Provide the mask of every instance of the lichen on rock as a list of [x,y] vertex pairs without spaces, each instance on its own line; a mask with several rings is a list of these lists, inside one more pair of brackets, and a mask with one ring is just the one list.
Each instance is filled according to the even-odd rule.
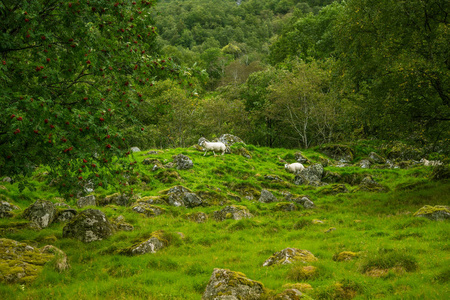
[[203,223],[207,221],[208,220],[208,216],[203,212],[196,212],[194,213],[189,213],[185,215],[186,218],[191,221],[198,223]]
[[303,250],[295,248],[287,248],[275,253],[264,262],[263,266],[279,265],[286,264],[290,264],[294,262],[304,262],[302,263],[315,261],[319,260],[308,250]]
[[227,269],[221,269],[215,268],[211,276],[209,282],[202,296],[202,300],[229,300],[233,299],[252,300],[259,300],[267,294],[267,290],[262,283],[247,278],[245,274]]
[[37,224],[41,228],[45,228],[49,226],[53,221],[56,215],[56,210],[53,203],[50,201],[42,200],[38,199],[24,211],[23,216],[24,218],[33,222]]
[[132,206],[132,210],[135,212],[140,213],[148,217],[154,217],[162,214],[165,213],[165,209],[145,202],[138,201]]
[[[65,268],[63,262],[60,266],[59,263],[59,257],[65,257],[65,254],[57,248],[52,246],[47,246],[40,250],[27,244],[4,238],[0,238],[0,282],[11,283],[28,283],[36,279],[41,272],[45,264],[55,258],[57,254],[57,258],[55,265],[58,271],[63,271],[70,267],[66,261]],[[54,251],[49,251],[51,247]],[[62,267],[58,270],[58,266]]]
[[232,206],[227,206],[221,210],[219,211],[215,211],[213,216],[215,220],[220,221],[224,221],[225,219],[229,219],[240,220],[244,218],[252,218],[253,216],[245,206],[237,205],[230,205]]
[[114,233],[114,228],[107,218],[104,213],[99,210],[93,209],[88,209],[81,212],[66,225],[63,229],[63,237],[66,238],[68,237],[77,239],[85,243],[106,239]]
[[448,206],[439,205],[435,206],[425,205],[425,206],[421,208],[415,213],[414,214],[415,217],[425,217],[431,220],[435,220],[439,221],[440,220],[449,219],[450,217],[450,207]]
[[169,242],[165,235],[165,233],[163,230],[159,230],[151,233],[150,238],[146,239],[131,246],[127,248],[120,250],[119,253],[120,254],[132,256],[140,255],[148,253],[155,253],[159,250],[169,245]]
[[13,216],[13,211],[15,210],[19,210],[20,208],[6,201],[0,201],[0,218],[9,218]]

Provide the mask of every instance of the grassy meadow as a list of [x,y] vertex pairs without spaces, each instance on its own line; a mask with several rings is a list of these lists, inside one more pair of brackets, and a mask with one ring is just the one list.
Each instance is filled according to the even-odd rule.
[[[27,189],[19,193],[17,184],[1,183],[0,198],[21,207],[11,219],[0,219],[0,236],[40,247],[51,244],[67,253],[71,266],[69,271],[58,273],[51,263],[46,264],[43,271],[34,282],[26,284],[0,284],[0,299],[201,299],[214,268],[224,268],[244,273],[248,278],[262,282],[272,295],[284,290],[285,284],[308,283],[313,288],[305,290],[306,294],[315,299],[444,299],[450,295],[450,222],[413,217],[414,213],[425,205],[450,205],[450,181],[430,181],[429,176],[433,168],[417,165],[404,169],[362,169],[356,164],[339,168],[332,159],[325,170],[339,175],[348,192],[334,194],[331,184],[320,187],[293,184],[294,175],[285,171],[283,160],[294,163],[294,154],[299,150],[263,148],[247,145],[251,158],[235,154],[213,156],[211,152],[206,155],[193,148],[157,150],[158,154],[148,154],[148,150],[135,153],[140,175],[127,179],[133,187],[134,197],[156,196],[176,185],[182,185],[201,197],[208,205],[192,208],[159,205],[167,211],[151,219],[135,212],[128,207],[110,205],[96,208],[102,210],[110,219],[121,215],[135,228],[132,232],[119,231],[106,240],[85,244],[77,240],[62,237],[63,223],[56,223],[39,231],[29,229],[9,230],[13,226],[26,222],[20,214],[38,198],[57,202],[61,200],[38,169],[33,179],[34,191]],[[288,247],[310,250],[319,260],[307,264],[316,267],[315,272],[305,272],[301,263],[278,266],[262,267],[263,263],[273,254]],[[170,245],[156,253],[137,256],[118,255],[118,250],[128,247],[158,230],[165,230]],[[189,155],[195,166],[189,170],[163,169],[152,171],[153,165],[142,165],[145,158],[159,159],[162,163],[172,162],[172,156],[179,154]],[[249,219],[217,221],[212,218],[213,212],[231,204],[245,205],[255,217]],[[306,209],[297,204],[297,211],[284,211],[279,209],[287,192],[296,196],[305,194],[316,204],[314,209]],[[352,178],[367,176],[388,188],[387,192],[357,191],[358,184],[352,185]],[[261,189],[270,190],[280,202],[271,203],[257,202]],[[203,223],[195,223],[186,218],[187,213],[200,212],[208,213],[209,219]],[[323,161],[326,156],[312,149],[301,152],[313,163]],[[111,186],[108,190],[98,189],[94,193],[98,199],[116,192]],[[338,253],[351,251],[356,257],[347,261],[338,261]],[[65,200],[72,207],[76,207],[76,199]],[[279,181],[267,179],[266,175],[278,176]]]

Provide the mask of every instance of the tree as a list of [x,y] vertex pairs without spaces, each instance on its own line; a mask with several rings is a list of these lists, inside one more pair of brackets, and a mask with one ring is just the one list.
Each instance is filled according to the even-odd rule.
[[431,138],[437,140],[448,136],[450,128],[450,55],[449,2],[444,0],[433,0],[425,1],[419,0],[403,1],[387,0],[381,1],[353,0],[346,2],[344,13],[340,17],[334,34],[337,38],[337,48],[339,53],[343,95],[353,101],[353,105],[359,109],[359,123],[363,125],[367,134],[383,138],[413,138],[424,143]]
[[[30,175],[35,165],[44,164],[49,167],[49,178],[56,178],[60,191],[67,195],[79,187],[79,183],[87,181],[104,186],[112,179],[108,174],[122,172],[121,165],[111,163],[114,158],[124,159],[129,152],[126,139],[116,127],[119,122],[135,122],[131,111],[138,109],[142,98],[139,89],[155,80],[175,74],[179,71],[170,59],[156,59],[155,29],[152,25],[151,13],[153,8],[153,1],[136,1],[126,0],[118,1],[96,0],[86,1],[37,0],[33,1],[0,1],[0,31],[2,35],[0,46],[0,154],[0,175]],[[140,131],[145,129],[136,125],[135,130]]]
[[294,61],[290,63],[292,71],[281,73],[276,83],[274,81],[269,87],[269,93],[268,97],[272,103],[272,117],[280,122],[280,128],[288,128],[288,131],[281,131],[284,135],[285,139],[299,141],[299,144],[306,148],[310,147],[313,144],[320,144],[326,142],[330,142],[333,138],[337,121],[337,116],[338,104],[335,98],[331,96],[331,76],[328,63],[318,63],[314,61],[310,63],[305,63],[301,61]]

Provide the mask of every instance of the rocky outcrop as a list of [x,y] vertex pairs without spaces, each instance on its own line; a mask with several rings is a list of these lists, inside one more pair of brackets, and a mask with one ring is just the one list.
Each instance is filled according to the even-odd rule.
[[303,250],[295,248],[287,248],[275,253],[263,263],[263,266],[290,264],[294,262],[311,262],[319,260],[311,253],[307,250]]
[[368,156],[371,162],[377,164],[382,164],[386,163],[386,159],[374,152],[370,152]]
[[116,230],[125,231],[132,231],[134,230],[134,226],[126,222],[124,217],[121,215],[111,221]]
[[294,182],[294,184],[299,185],[308,185],[317,186],[324,185],[321,182],[322,176],[323,178],[324,170],[322,164],[315,164],[305,169],[304,169],[298,173],[295,177]]
[[298,162],[303,164],[310,163],[309,159],[304,156],[301,152],[297,152],[297,154],[296,152],[294,156],[297,163]]
[[29,283],[36,279],[41,272],[45,264],[53,259],[56,254],[57,258],[55,265],[56,269],[61,272],[69,268],[66,255],[60,250],[53,246],[46,246],[41,249],[36,248],[24,243],[16,241],[10,239],[0,238],[0,282],[9,283]]
[[450,207],[441,205],[433,206],[426,205],[420,209],[415,213],[414,214],[415,217],[425,217],[431,220],[439,221],[440,220],[449,219],[450,217]]
[[227,146],[230,147],[234,144],[237,143],[241,143],[245,144],[243,140],[236,136],[229,134],[224,134],[219,137],[219,141],[223,143]]
[[20,208],[6,201],[0,201],[0,218],[9,218],[13,216],[13,213],[11,213],[15,210],[19,210]]
[[261,191],[261,195],[258,201],[263,203],[267,203],[276,202],[277,200],[277,198],[269,191],[264,189],[262,190]]
[[88,196],[79,198],[77,201],[77,206],[78,208],[82,208],[88,206],[96,206],[96,199],[94,195],[90,195]]
[[253,216],[245,206],[236,205],[232,205],[226,207],[219,211],[215,211],[213,216],[216,221],[224,221],[225,219],[229,219],[240,220],[244,218],[252,218]]
[[52,223],[55,218],[56,214],[56,210],[53,203],[49,201],[39,199],[35,201],[35,203],[31,205],[24,211],[23,216],[24,218],[33,222],[41,228],[46,228]]
[[77,239],[85,243],[106,239],[114,233],[114,228],[107,218],[104,213],[99,210],[92,209],[88,209],[81,212],[66,225],[63,229],[63,238],[72,238]]
[[72,219],[77,215],[77,211],[76,210],[71,208],[67,208],[67,209],[58,210],[54,222],[66,222]]
[[193,162],[189,157],[182,154],[177,154],[179,155],[173,156],[173,161],[176,165],[178,170],[185,170],[193,168]]
[[145,215],[147,217],[154,217],[162,214],[165,213],[165,209],[148,203],[138,201],[132,206],[132,210],[135,212]]
[[311,209],[315,207],[315,205],[308,197],[304,196],[296,198],[294,198],[290,201],[292,201],[301,205],[305,208],[307,209]]
[[192,208],[195,207],[200,206],[203,204],[203,200],[198,196],[194,193],[193,193],[188,189],[182,186],[175,186],[170,189],[167,193],[168,197],[167,201],[169,205],[176,206],[184,206],[188,208]]
[[135,244],[128,248],[119,251],[120,254],[132,256],[141,255],[148,253],[155,253],[162,248],[167,247],[169,243],[165,236],[165,232],[161,230],[152,233],[150,238],[149,238],[144,241]]
[[221,269],[215,268],[211,276],[209,282],[202,296],[202,300],[236,300],[240,299],[245,300],[259,300],[266,294],[266,290],[262,283],[247,278],[245,274],[225,269]]

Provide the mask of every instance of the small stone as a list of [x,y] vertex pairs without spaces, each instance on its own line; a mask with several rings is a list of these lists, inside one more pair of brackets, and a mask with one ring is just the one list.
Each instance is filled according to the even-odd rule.
[[134,153],[135,152],[140,152],[141,150],[137,147],[131,147],[130,151]]
[[173,160],[174,164],[176,164],[178,170],[184,170],[191,169],[193,166],[193,162],[189,157],[182,154],[179,154],[175,156],[174,155]]
[[203,212],[197,212],[195,213],[190,213],[185,215],[186,218],[191,221],[198,223],[203,223],[207,221],[208,220],[208,216]]
[[244,218],[252,218],[253,216],[245,206],[236,205],[232,205],[226,207],[219,211],[215,211],[214,214],[214,219],[217,221],[224,221],[225,219],[229,219],[240,220]]
[[275,253],[263,263],[263,266],[279,265],[290,264],[299,261],[304,263],[307,262],[317,261],[318,260],[312,253],[307,250],[303,250],[295,248],[287,248]]
[[307,197],[305,196],[297,198],[296,198],[292,200],[292,201],[302,205],[305,209],[311,209],[315,207],[314,203]]
[[0,218],[9,218],[13,216],[13,215],[12,211],[17,210],[19,210],[19,206],[18,208],[17,206],[5,201],[0,201]]
[[148,253],[155,253],[159,250],[163,248],[168,246],[169,242],[165,237],[164,231],[160,230],[152,233],[150,238],[144,241],[131,246],[118,252],[121,254],[133,256],[140,255]]
[[328,233],[336,230],[336,228],[334,227],[332,227],[328,229],[323,232]]
[[145,202],[141,202],[137,201],[132,207],[132,211],[143,214],[147,217],[154,217],[163,214],[165,211],[165,209]]

